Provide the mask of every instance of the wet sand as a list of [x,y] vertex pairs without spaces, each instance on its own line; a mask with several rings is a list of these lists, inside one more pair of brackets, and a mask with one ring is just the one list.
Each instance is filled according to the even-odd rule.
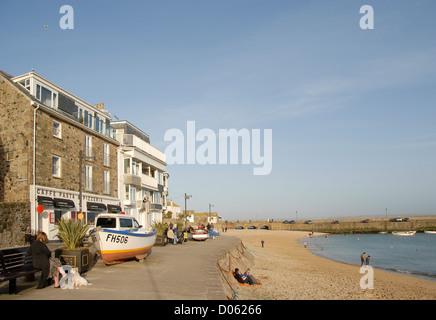
[[[374,282],[374,289],[361,289],[360,282],[362,277],[367,274],[360,274],[360,266],[347,264],[333,261],[312,254],[309,249],[298,244],[298,239],[304,238],[307,232],[293,231],[251,230],[230,230],[224,235],[235,236],[241,239],[248,250],[255,258],[255,263],[251,268],[251,272],[263,285],[253,287],[243,286],[238,287],[238,296],[240,300],[249,299],[296,300],[302,299],[329,300],[374,300],[436,300],[436,282],[421,279],[414,277],[387,272],[373,268]],[[264,247],[260,246],[262,238],[264,242]]]

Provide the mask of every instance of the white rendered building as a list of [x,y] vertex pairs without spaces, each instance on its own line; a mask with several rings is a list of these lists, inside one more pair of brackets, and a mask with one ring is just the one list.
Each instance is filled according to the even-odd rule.
[[110,124],[115,130],[115,138],[119,141],[120,145],[118,148],[118,184],[119,196],[125,213],[136,217],[139,223],[144,226],[149,226],[153,221],[162,222],[162,214],[166,207],[166,198],[168,194],[168,179],[169,175],[166,171],[165,154],[150,144],[150,139],[148,135],[127,121],[114,121]]

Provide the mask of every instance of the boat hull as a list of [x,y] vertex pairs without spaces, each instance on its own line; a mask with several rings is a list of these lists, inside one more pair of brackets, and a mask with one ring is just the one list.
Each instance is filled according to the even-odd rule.
[[427,234],[436,234],[436,231],[429,230],[425,230],[424,233]]
[[146,258],[151,252],[151,250],[155,243],[157,231],[153,229],[153,232],[142,233],[134,231],[122,231],[97,228],[91,236],[98,252],[106,265],[111,265],[121,263],[127,260],[136,259],[140,260]]
[[203,241],[207,239],[208,237],[208,232],[204,230],[193,230],[192,233],[192,238],[195,240],[199,241]]
[[407,231],[405,232],[399,231],[395,232],[393,232],[391,233],[395,236],[414,236],[416,233],[416,231]]

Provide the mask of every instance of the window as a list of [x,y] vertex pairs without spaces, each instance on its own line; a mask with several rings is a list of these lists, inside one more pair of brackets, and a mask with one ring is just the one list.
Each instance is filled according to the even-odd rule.
[[140,175],[141,174],[140,167],[140,162],[136,161],[132,159],[132,174],[136,175]]
[[126,200],[130,200],[132,202],[136,201],[136,187],[131,185],[125,185],[125,198]]
[[142,196],[143,202],[146,198],[147,196],[147,200],[150,201],[150,197],[149,193],[146,189],[142,189]]
[[136,187],[131,185],[130,188],[130,200],[132,201],[136,201]]
[[13,161],[14,159],[14,152],[7,152],[6,156],[6,160],[9,161]]
[[88,126],[88,112],[86,109],[84,112],[84,125],[87,126]]
[[97,222],[96,227],[100,226],[103,228],[115,228],[116,226],[116,218],[104,218],[102,217],[98,219]]
[[57,122],[59,121],[53,120],[53,136],[59,138],[61,138],[61,123]]
[[154,196],[153,203],[160,204],[162,204],[161,199],[162,201],[161,194],[160,192],[154,192]]
[[90,128],[94,128],[93,123],[94,117],[93,117],[91,112],[89,112],[85,111],[85,117],[87,112],[88,113],[87,118],[86,120],[85,118],[86,125]]
[[61,177],[61,158],[58,156],[53,155],[52,158],[52,175],[55,177]]
[[30,79],[26,79],[19,82],[22,86],[24,86],[29,92],[30,90]]
[[125,219],[121,218],[119,219],[120,225],[120,227],[128,228],[132,228],[133,226],[133,224],[132,219]]
[[105,143],[103,145],[103,162],[104,166],[110,166],[110,148],[109,144]]
[[124,161],[124,172],[125,174],[129,174],[131,173],[130,166],[130,158],[125,158]]
[[103,192],[106,194],[109,194],[110,192],[110,172],[105,170],[104,169],[103,180],[104,188]]
[[124,161],[124,173],[127,174],[132,174],[140,176],[142,172],[141,169],[141,164],[140,162],[130,158],[125,158]]
[[92,191],[92,166],[86,165],[85,166],[85,190]]
[[[86,135],[85,138],[85,156],[87,157],[91,157],[93,156],[92,147],[92,137]],[[92,159],[88,159],[86,160],[90,160]]]
[[83,121],[82,123],[86,126],[90,128],[94,128],[93,125],[94,118],[91,112],[85,109],[84,112],[84,116]]
[[57,108],[57,93],[53,92],[50,90],[38,84],[37,83],[36,90],[36,98],[38,99],[44,104],[49,107]]

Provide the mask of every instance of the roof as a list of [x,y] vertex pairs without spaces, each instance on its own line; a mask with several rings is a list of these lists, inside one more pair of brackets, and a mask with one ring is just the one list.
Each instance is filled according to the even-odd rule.
[[125,130],[124,134],[131,134],[135,135],[139,137],[143,140],[149,143],[150,143],[150,140],[149,135],[128,121],[126,120],[120,120],[118,121],[111,121],[111,126],[116,129],[123,129]]
[[40,100],[39,102],[35,97],[31,95],[29,91],[19,84],[18,84],[12,80],[13,76],[7,73],[2,70],[0,70],[0,74],[10,82],[8,83],[10,83],[22,93],[31,100],[39,104],[40,104]]
[[179,207],[181,207],[172,201],[167,201],[167,206]]

